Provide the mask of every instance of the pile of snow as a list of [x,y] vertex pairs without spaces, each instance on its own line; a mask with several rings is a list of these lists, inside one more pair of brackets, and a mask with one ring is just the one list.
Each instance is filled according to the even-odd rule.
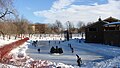
[[104,61],[98,62],[100,63],[94,63],[96,64],[92,67],[97,68],[97,67],[100,68],[120,68],[120,56],[116,57],[115,58]]
[[109,59],[104,61],[98,62],[94,62],[84,63],[84,66],[80,68],[120,68],[120,56],[117,57],[113,58],[114,59]]
[[0,68],[19,68],[17,67],[12,65],[4,64],[0,63]]
[[[39,68],[45,68],[43,67],[48,68],[58,68],[56,67],[65,68],[75,68],[71,65],[67,65],[63,63],[57,63],[45,60],[37,60],[39,61],[34,61],[30,64],[32,64],[32,67]],[[30,65],[30,67],[31,67],[31,66]]]

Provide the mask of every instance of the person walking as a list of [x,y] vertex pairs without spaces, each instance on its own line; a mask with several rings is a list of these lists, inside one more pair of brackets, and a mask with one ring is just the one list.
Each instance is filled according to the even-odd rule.
[[60,45],[60,40],[59,43]]
[[49,46],[50,44],[50,39],[49,41]]
[[40,53],[40,47],[38,50],[38,53]]
[[80,57],[76,54],[77,58],[77,63],[79,67],[81,67],[82,61]]
[[74,49],[72,47],[71,49],[72,53],[74,53]]

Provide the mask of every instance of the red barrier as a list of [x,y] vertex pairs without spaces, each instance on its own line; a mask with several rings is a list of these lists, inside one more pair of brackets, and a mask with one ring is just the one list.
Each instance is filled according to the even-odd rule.
[[5,58],[11,50],[21,45],[28,40],[29,40],[29,38],[25,38],[11,43],[9,44],[7,44],[0,48],[0,62],[4,60],[5,60]]

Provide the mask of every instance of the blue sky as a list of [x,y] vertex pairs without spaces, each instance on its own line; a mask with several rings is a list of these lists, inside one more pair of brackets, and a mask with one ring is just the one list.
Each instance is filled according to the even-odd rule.
[[14,0],[14,6],[17,10],[20,16],[22,16],[26,18],[34,23],[36,22],[40,22],[44,20],[44,17],[38,17],[33,14],[34,11],[36,11],[40,10],[38,11],[47,10],[53,5],[51,4],[55,1],[53,0]]
[[73,4],[82,5],[90,5],[94,3],[103,4],[105,4],[109,2],[106,0],[78,0]]
[[[113,16],[119,18],[120,18],[119,12],[116,11],[119,11],[118,6],[120,9],[119,2],[120,4],[120,0],[116,1],[117,0],[14,0],[14,5],[17,10],[19,14],[19,15],[24,17],[30,21],[32,21],[34,23],[38,22],[41,23],[54,23],[55,20],[59,20],[64,23],[69,20],[72,22],[84,21],[85,22],[96,21],[97,18],[101,16],[101,17],[105,18],[106,17]],[[89,18],[90,14],[93,17]],[[114,11],[111,10],[114,9]],[[118,13],[115,13],[116,12]]]

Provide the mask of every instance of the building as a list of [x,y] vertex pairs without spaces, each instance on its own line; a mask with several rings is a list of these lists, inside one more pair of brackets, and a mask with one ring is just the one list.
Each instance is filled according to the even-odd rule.
[[120,21],[120,20],[112,17],[109,17],[103,20],[104,21],[109,22],[109,23],[113,22],[117,22]]
[[106,22],[101,20],[101,18],[99,18],[98,21],[92,24],[87,26],[85,30],[85,32],[86,42],[91,43],[103,43],[104,41],[104,36],[103,38],[104,34],[104,26],[102,25],[107,24]]
[[46,28],[48,27],[47,24],[32,24],[29,26],[31,26],[33,33],[38,34],[42,34],[46,33]]
[[120,46],[120,22],[114,22],[106,24],[104,26],[104,43],[107,44],[111,45]]
[[86,42],[91,43],[103,43],[113,45],[120,45],[120,20],[110,17],[108,18],[104,19],[106,20],[101,20],[100,17],[98,21],[92,24],[87,26],[85,30],[85,32]]

